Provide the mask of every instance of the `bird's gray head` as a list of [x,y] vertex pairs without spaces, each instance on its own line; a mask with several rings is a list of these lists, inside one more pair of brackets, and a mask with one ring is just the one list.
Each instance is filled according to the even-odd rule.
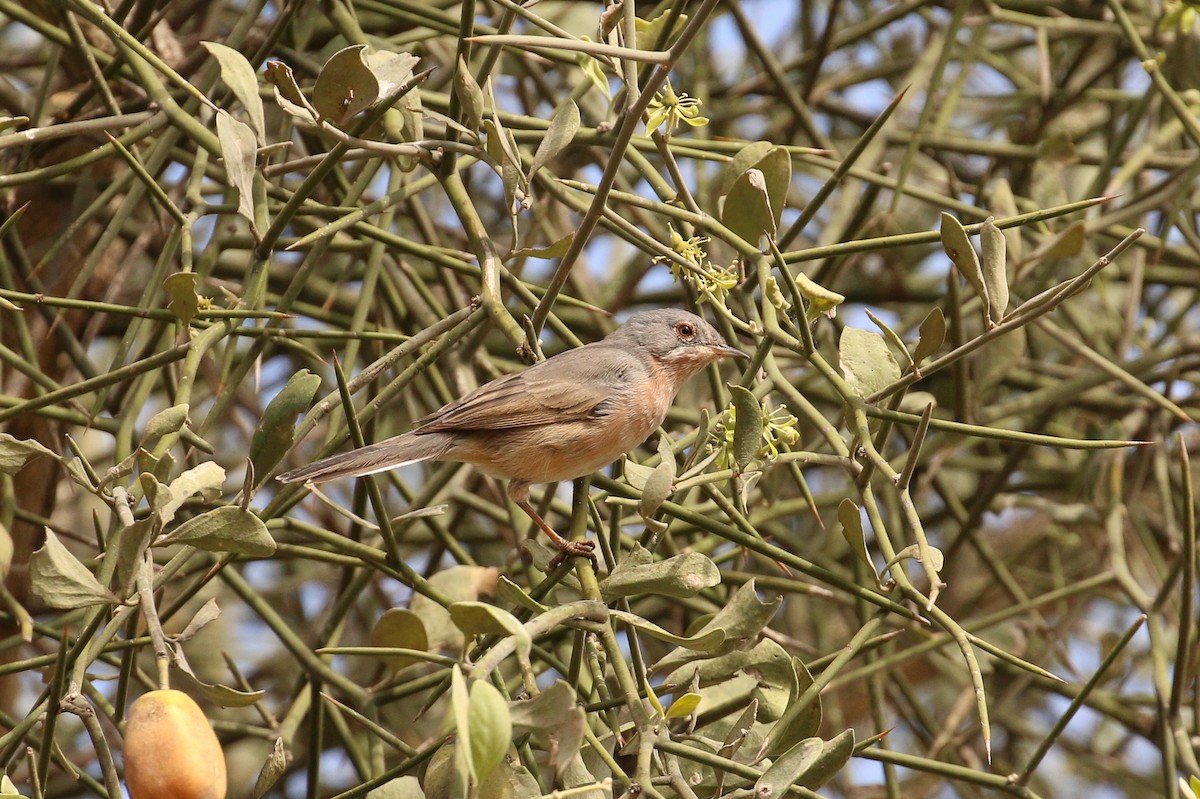
[[691,313],[677,309],[660,309],[636,313],[621,327],[607,338],[607,342],[644,353],[681,379],[686,379],[710,363],[725,357],[749,358],[746,354],[728,345],[718,331],[706,321]]

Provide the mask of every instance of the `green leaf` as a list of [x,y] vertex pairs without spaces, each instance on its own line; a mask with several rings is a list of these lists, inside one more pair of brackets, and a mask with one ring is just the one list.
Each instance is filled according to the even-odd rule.
[[861,519],[859,507],[850,499],[844,498],[839,505],[838,512],[838,519],[841,525],[844,539],[858,558],[870,571],[874,575],[875,569],[865,543],[865,534]]
[[913,360],[917,368],[925,360],[937,352],[945,341],[946,323],[941,309],[935,305],[922,322],[919,329],[919,338],[913,353]]
[[986,286],[989,303],[989,316],[993,324],[999,323],[1007,309],[1009,302],[1009,291],[1006,252],[1006,240],[999,228],[995,225],[993,217],[988,217],[983,224],[980,237],[981,245],[983,278]]
[[[259,772],[252,793],[252,799],[260,799],[278,780],[286,770],[287,758],[282,738],[277,737],[272,748]],[[374,791],[369,793],[368,797],[376,796]],[[415,777],[407,777],[415,781]],[[379,791],[388,786],[384,785]]]
[[[371,646],[409,649],[419,651],[429,651],[428,638],[425,627],[419,616],[409,610],[400,608],[392,608],[385,612],[375,624],[370,633],[369,640]],[[379,657],[394,671],[398,671],[412,664],[420,661],[416,658],[405,655],[383,655]]]
[[[765,603],[758,598],[754,580],[749,580],[740,587],[720,610],[692,636],[693,640],[702,639],[714,633],[720,633],[722,637],[718,647],[700,651],[724,653],[743,645],[752,638],[758,636],[780,607],[783,597],[777,596]],[[676,668],[682,664],[698,658],[696,644],[692,644],[686,649],[678,649],[665,656],[653,666],[653,671],[662,672]]]
[[990,304],[978,257],[961,222],[944,211],[941,215],[940,237],[944,250],[958,271],[970,284],[984,303],[986,308]]
[[467,799],[469,778],[467,757],[461,753],[463,746],[452,742],[437,748],[426,769],[423,785],[428,799]]
[[[649,20],[635,17],[635,47],[640,50],[654,50],[666,30],[666,25],[670,17],[670,11],[664,11],[661,15]],[[662,48],[666,49],[671,44],[671,40],[682,30],[688,19],[687,15],[679,14],[675,19],[674,23],[662,42]]]
[[171,521],[178,510],[188,499],[197,494],[207,501],[220,497],[225,471],[213,461],[206,461],[182,473],[167,486],[163,486],[153,475],[144,473],[139,478],[152,510],[157,516],[162,525]]
[[613,609],[609,613],[614,617],[653,638],[676,645],[692,652],[708,653],[716,651],[724,645],[726,640],[725,631],[718,629],[706,629],[692,636],[678,636],[635,614]]
[[504,610],[485,603],[473,601],[464,601],[451,604],[448,609],[452,621],[467,637],[489,635],[514,636],[517,640],[517,650],[524,657],[528,657],[532,644],[529,633],[516,617]]
[[[411,80],[414,74],[413,70],[419,61],[419,57],[408,52],[399,53],[383,50],[363,54],[365,64],[378,83],[378,98],[382,99],[388,97]],[[417,93],[409,90],[405,98]]]
[[503,259],[507,262],[523,257],[545,260],[550,260],[560,258],[567,252],[574,237],[574,233],[570,233],[551,244],[544,247],[527,247],[512,251]]
[[545,612],[548,608],[535,600],[515,583],[506,577],[501,576],[498,581],[497,590],[498,597],[516,606],[530,611],[536,615]]
[[573,101],[568,99],[565,104],[559,106],[552,117],[548,128],[534,154],[528,176],[530,182],[538,170],[568,147],[580,128],[580,111]]
[[322,120],[327,120],[340,127],[364,109],[369,108],[379,97],[379,82],[365,61],[366,45],[353,45],[335,52],[320,70],[313,88],[313,105]]
[[141,439],[141,445],[145,448],[165,436],[178,433],[185,425],[188,419],[189,405],[185,404],[179,404],[163,410],[153,416],[147,423]]
[[471,748],[471,757],[477,781],[482,783],[502,761],[512,742],[513,727],[507,703],[497,689],[486,680],[476,680],[470,685],[468,715],[470,730],[469,744]]
[[791,787],[798,782],[802,774],[816,763],[824,747],[824,742],[819,738],[814,737],[804,739],[776,758],[757,781],[754,788],[754,796],[759,797],[783,797]]
[[1026,328],[1019,327],[992,340],[975,353],[971,361],[978,384],[976,396],[982,400],[987,398],[991,388],[999,384],[1021,361],[1025,354],[1027,346]]
[[[894,557],[888,561],[884,568],[885,571],[889,569],[896,564],[903,560],[909,559],[921,561],[921,548],[916,544],[912,544],[905,547],[894,555]],[[940,572],[944,563],[944,555],[938,548],[930,546],[926,548],[929,553],[931,562],[930,564],[935,572]]]
[[284,456],[294,443],[295,423],[297,418],[308,410],[320,387],[321,378],[302,368],[288,380],[284,387],[267,405],[252,438],[249,450],[250,461],[253,465],[257,483],[261,484]]
[[1083,221],[1075,221],[1055,236],[1049,244],[1045,246],[1044,257],[1050,259],[1068,258],[1076,256],[1082,251],[1085,240],[1086,226]]
[[446,718],[448,729],[457,731],[458,735],[455,764],[460,773],[465,775],[467,783],[471,785],[477,784],[477,773],[473,757],[474,749],[471,740],[470,707],[470,695],[466,680],[459,665],[455,664],[451,670],[450,711]]
[[[495,594],[499,571],[493,567],[458,565],[433,574],[429,580],[430,584],[440,591],[452,602],[477,600],[481,596],[490,596]],[[422,619],[428,638],[428,644],[431,651],[447,650],[462,651],[465,642],[463,634],[453,622],[446,608],[421,594],[415,594],[410,603],[410,610]]]
[[825,743],[817,758],[801,774],[796,784],[814,791],[822,787],[845,766],[854,751],[855,737],[853,729],[847,729]]
[[[782,211],[786,203],[787,190],[791,179],[791,158],[783,147],[768,147],[760,153],[761,143],[750,145],[749,156],[760,155],[730,183],[721,206],[721,221],[735,234],[755,247],[763,233],[773,233],[777,228]],[[742,153],[733,161],[738,163]]]
[[867,316],[880,330],[886,340],[890,343],[893,354],[898,352],[907,363],[908,368],[913,367],[913,359],[910,354],[901,337],[889,326],[868,309],[864,309]]
[[734,460],[740,470],[744,470],[757,456],[762,446],[764,423],[760,402],[749,389],[739,385],[729,385],[731,396],[731,403],[735,411],[733,447]]
[[109,553],[115,551],[117,560],[116,574],[118,589],[123,596],[132,590],[137,572],[143,561],[144,554],[157,530],[155,526],[156,518],[152,516],[137,521],[133,524],[120,530],[115,547],[110,543],[107,549]]
[[196,289],[197,274],[189,272],[178,272],[167,276],[164,280],[163,285],[164,290],[168,297],[167,307],[185,326],[189,325],[199,311],[199,299]]
[[303,95],[296,82],[291,68],[279,61],[267,61],[265,76],[268,82],[272,84],[277,104],[286,112],[299,119],[311,123],[316,121],[317,112]]
[[518,761],[510,761],[507,757],[477,789],[477,799],[522,799],[541,796],[541,789],[537,781],[528,770]]
[[[586,53],[577,53],[576,58],[577,63],[588,79],[607,99],[611,99],[611,89],[606,75],[599,61]],[[580,38],[589,42],[588,37],[584,36]]]
[[658,447],[660,462],[647,479],[642,491],[642,495],[639,505],[639,512],[643,519],[649,522],[673,491],[677,465],[670,441],[666,436],[661,436]]
[[560,774],[579,752],[584,735],[585,715],[583,708],[579,706],[575,690],[562,679],[554,681],[551,686],[531,699],[509,703],[509,711],[514,730],[519,733],[531,733],[536,743],[543,749],[550,752],[555,768],[555,773]]
[[458,100],[461,111],[461,120],[464,126],[473,131],[479,131],[482,125],[484,109],[484,96],[481,88],[471,73],[464,59],[460,57],[457,62],[453,85],[454,92]]
[[219,64],[222,80],[235,96],[246,111],[257,142],[261,145],[266,143],[266,133],[263,104],[258,92],[258,80],[254,69],[241,53],[225,45],[209,41],[200,42]]
[[184,522],[159,543],[165,546],[185,543],[203,550],[217,552],[227,552],[254,557],[269,557],[275,553],[277,546],[262,520],[254,513],[239,506],[224,506],[207,511]]
[[675,700],[666,711],[664,716],[666,719],[683,718],[693,714],[701,702],[702,696],[698,693],[685,693]]
[[258,231],[255,216],[254,193],[254,179],[257,153],[254,133],[249,126],[233,117],[222,109],[218,109],[216,121],[217,134],[221,147],[226,173],[230,184],[236,191],[238,200],[238,214],[247,220],[252,231],[257,235]]
[[203,682],[196,677],[187,667],[181,668],[178,673],[191,690],[201,695],[210,702],[224,708],[243,708],[252,706],[263,699],[266,693],[262,690],[249,692],[237,690],[220,684],[211,684]]
[[17,127],[26,124],[31,120],[26,116],[0,116],[0,134],[10,128]]
[[746,145],[737,153],[733,157],[722,172],[721,179],[717,192],[718,196],[727,196],[736,182],[748,169],[754,167],[770,153],[777,145],[767,141],[758,141]]
[[28,460],[40,455],[46,455],[52,457],[57,457],[53,452],[36,440],[25,440],[17,439],[8,433],[0,433],[0,474],[14,475],[22,469]]
[[[1001,218],[1017,216],[1019,211],[1010,183],[1006,178],[1000,177],[995,182],[991,195],[990,205],[995,211],[995,215]],[[1007,249],[1010,260],[1014,263],[1020,263],[1022,256],[1022,247],[1021,232],[1019,227],[1010,227],[1002,231],[1007,243]]]
[[884,340],[879,334],[851,327],[844,328],[839,343],[839,366],[851,389],[861,398],[882,390],[900,377],[900,368]]
[[32,590],[50,607],[61,609],[83,608],[103,604],[118,604],[121,600],[100,584],[89,569],[64,547],[52,530],[45,528],[46,543],[30,557],[30,573]]
[[[749,649],[734,649],[714,657],[685,663],[666,675],[663,683],[673,686],[683,685],[689,682],[694,673],[702,685],[724,682],[740,672],[752,673],[763,681],[785,686],[790,689],[794,687],[795,677],[790,656],[780,645],[768,639],[762,639]],[[794,698],[791,693],[785,693],[783,698],[784,704],[790,698]],[[777,718],[777,713],[770,718]]]
[[14,551],[14,543],[12,539],[11,534],[4,524],[0,522],[0,583],[5,580],[11,567]]
[[[626,556],[600,584],[601,593],[606,603],[619,598],[649,594],[683,598],[694,596],[701,590],[718,585],[721,580],[720,571],[711,559],[699,552],[690,552],[659,561],[637,563],[636,559]],[[652,558],[649,552],[635,544],[635,551],[640,551]]]

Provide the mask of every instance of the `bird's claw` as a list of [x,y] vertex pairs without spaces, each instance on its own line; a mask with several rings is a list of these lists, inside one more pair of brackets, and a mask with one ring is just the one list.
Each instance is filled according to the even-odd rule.
[[549,563],[549,568],[551,572],[568,559],[574,557],[587,557],[595,568],[597,563],[594,551],[595,542],[591,541],[565,541],[559,545],[560,551]]

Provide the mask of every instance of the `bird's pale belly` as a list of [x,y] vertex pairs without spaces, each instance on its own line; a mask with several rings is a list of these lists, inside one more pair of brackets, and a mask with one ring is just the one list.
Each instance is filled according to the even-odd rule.
[[670,400],[669,396],[664,404],[654,403],[637,413],[615,413],[609,417],[536,427],[463,433],[449,458],[466,461],[492,476],[529,483],[543,483],[570,480],[592,473],[611,463],[647,439],[663,421]]

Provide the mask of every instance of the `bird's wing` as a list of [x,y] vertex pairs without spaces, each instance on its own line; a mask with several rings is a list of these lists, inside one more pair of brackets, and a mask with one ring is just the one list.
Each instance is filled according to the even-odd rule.
[[473,430],[490,430],[539,426],[557,422],[577,421],[602,415],[606,407],[625,384],[630,366],[627,354],[615,348],[594,344],[562,353],[522,371],[492,381],[419,421],[415,432],[419,434]]

